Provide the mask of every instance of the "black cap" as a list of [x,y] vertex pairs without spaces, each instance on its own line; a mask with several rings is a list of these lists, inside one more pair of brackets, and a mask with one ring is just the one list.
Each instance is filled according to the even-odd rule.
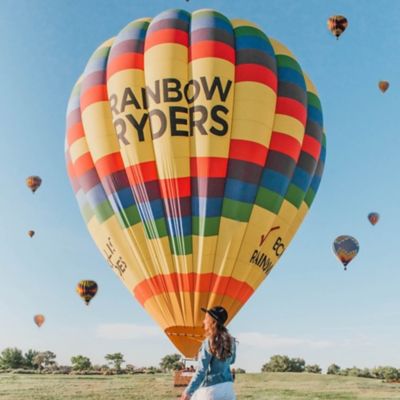
[[220,324],[223,325],[226,321],[228,318],[228,314],[224,307],[218,306],[217,306],[210,309],[207,309],[202,307],[201,309],[202,311],[207,313],[215,320]]

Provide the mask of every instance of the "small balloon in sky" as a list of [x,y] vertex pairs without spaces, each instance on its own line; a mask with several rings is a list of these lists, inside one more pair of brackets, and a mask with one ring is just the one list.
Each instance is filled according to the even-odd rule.
[[379,213],[375,212],[372,212],[368,214],[368,218],[371,224],[374,225],[378,222],[380,217]]
[[358,241],[354,237],[347,235],[342,235],[337,237],[334,241],[333,245],[333,249],[335,253],[338,258],[342,263],[344,267],[344,270],[347,270],[347,266],[354,258],[358,253],[359,249],[359,245]]
[[390,85],[388,81],[379,81],[378,85],[380,90],[383,92],[381,93],[385,93],[389,87],[389,85]]
[[334,36],[338,39],[341,34],[345,31],[348,25],[348,22],[346,17],[339,15],[336,15],[329,17],[327,22],[328,28]]
[[26,185],[30,188],[33,193],[39,188],[42,182],[42,179],[38,176],[28,176],[30,177],[26,178]]
[[29,229],[28,234],[31,238],[35,235],[35,231],[31,230],[30,231]]
[[41,327],[44,322],[45,322],[45,318],[44,315],[40,314],[38,314],[34,316],[34,320],[35,324],[39,327]]
[[76,290],[80,297],[84,300],[86,305],[90,305],[89,304],[92,299],[96,294],[98,289],[97,283],[95,281],[89,280],[81,280],[77,285]]

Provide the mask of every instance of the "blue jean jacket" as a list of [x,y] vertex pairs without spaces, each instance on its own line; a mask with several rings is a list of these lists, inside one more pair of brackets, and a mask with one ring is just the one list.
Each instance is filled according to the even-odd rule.
[[232,355],[228,358],[224,360],[220,360],[211,354],[208,339],[205,339],[202,344],[198,356],[198,368],[191,381],[185,391],[185,393],[191,395],[200,387],[210,386],[226,382],[233,382],[232,376],[230,370],[230,365],[235,362],[236,354],[236,347],[235,342],[233,339]]

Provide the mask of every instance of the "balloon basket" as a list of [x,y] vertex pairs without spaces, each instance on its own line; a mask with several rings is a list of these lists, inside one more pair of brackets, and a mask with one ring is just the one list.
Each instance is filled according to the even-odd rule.
[[181,369],[177,371],[174,372],[174,387],[186,387],[190,382],[195,373],[194,363],[195,364],[196,363],[196,359],[190,358],[186,358],[182,359]]

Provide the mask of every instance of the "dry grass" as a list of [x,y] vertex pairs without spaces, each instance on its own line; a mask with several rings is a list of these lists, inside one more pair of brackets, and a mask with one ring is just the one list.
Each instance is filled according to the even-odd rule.
[[[24,399],[35,400],[168,400],[176,400],[179,396],[182,389],[173,389],[172,384],[172,375],[95,376],[38,375],[0,374],[0,400],[20,400]],[[293,399],[312,400],[327,399],[331,400],[384,399],[400,399],[400,384],[391,384],[372,379],[309,374],[270,373],[266,374],[249,374],[239,375],[235,387],[239,400],[280,400]]]

